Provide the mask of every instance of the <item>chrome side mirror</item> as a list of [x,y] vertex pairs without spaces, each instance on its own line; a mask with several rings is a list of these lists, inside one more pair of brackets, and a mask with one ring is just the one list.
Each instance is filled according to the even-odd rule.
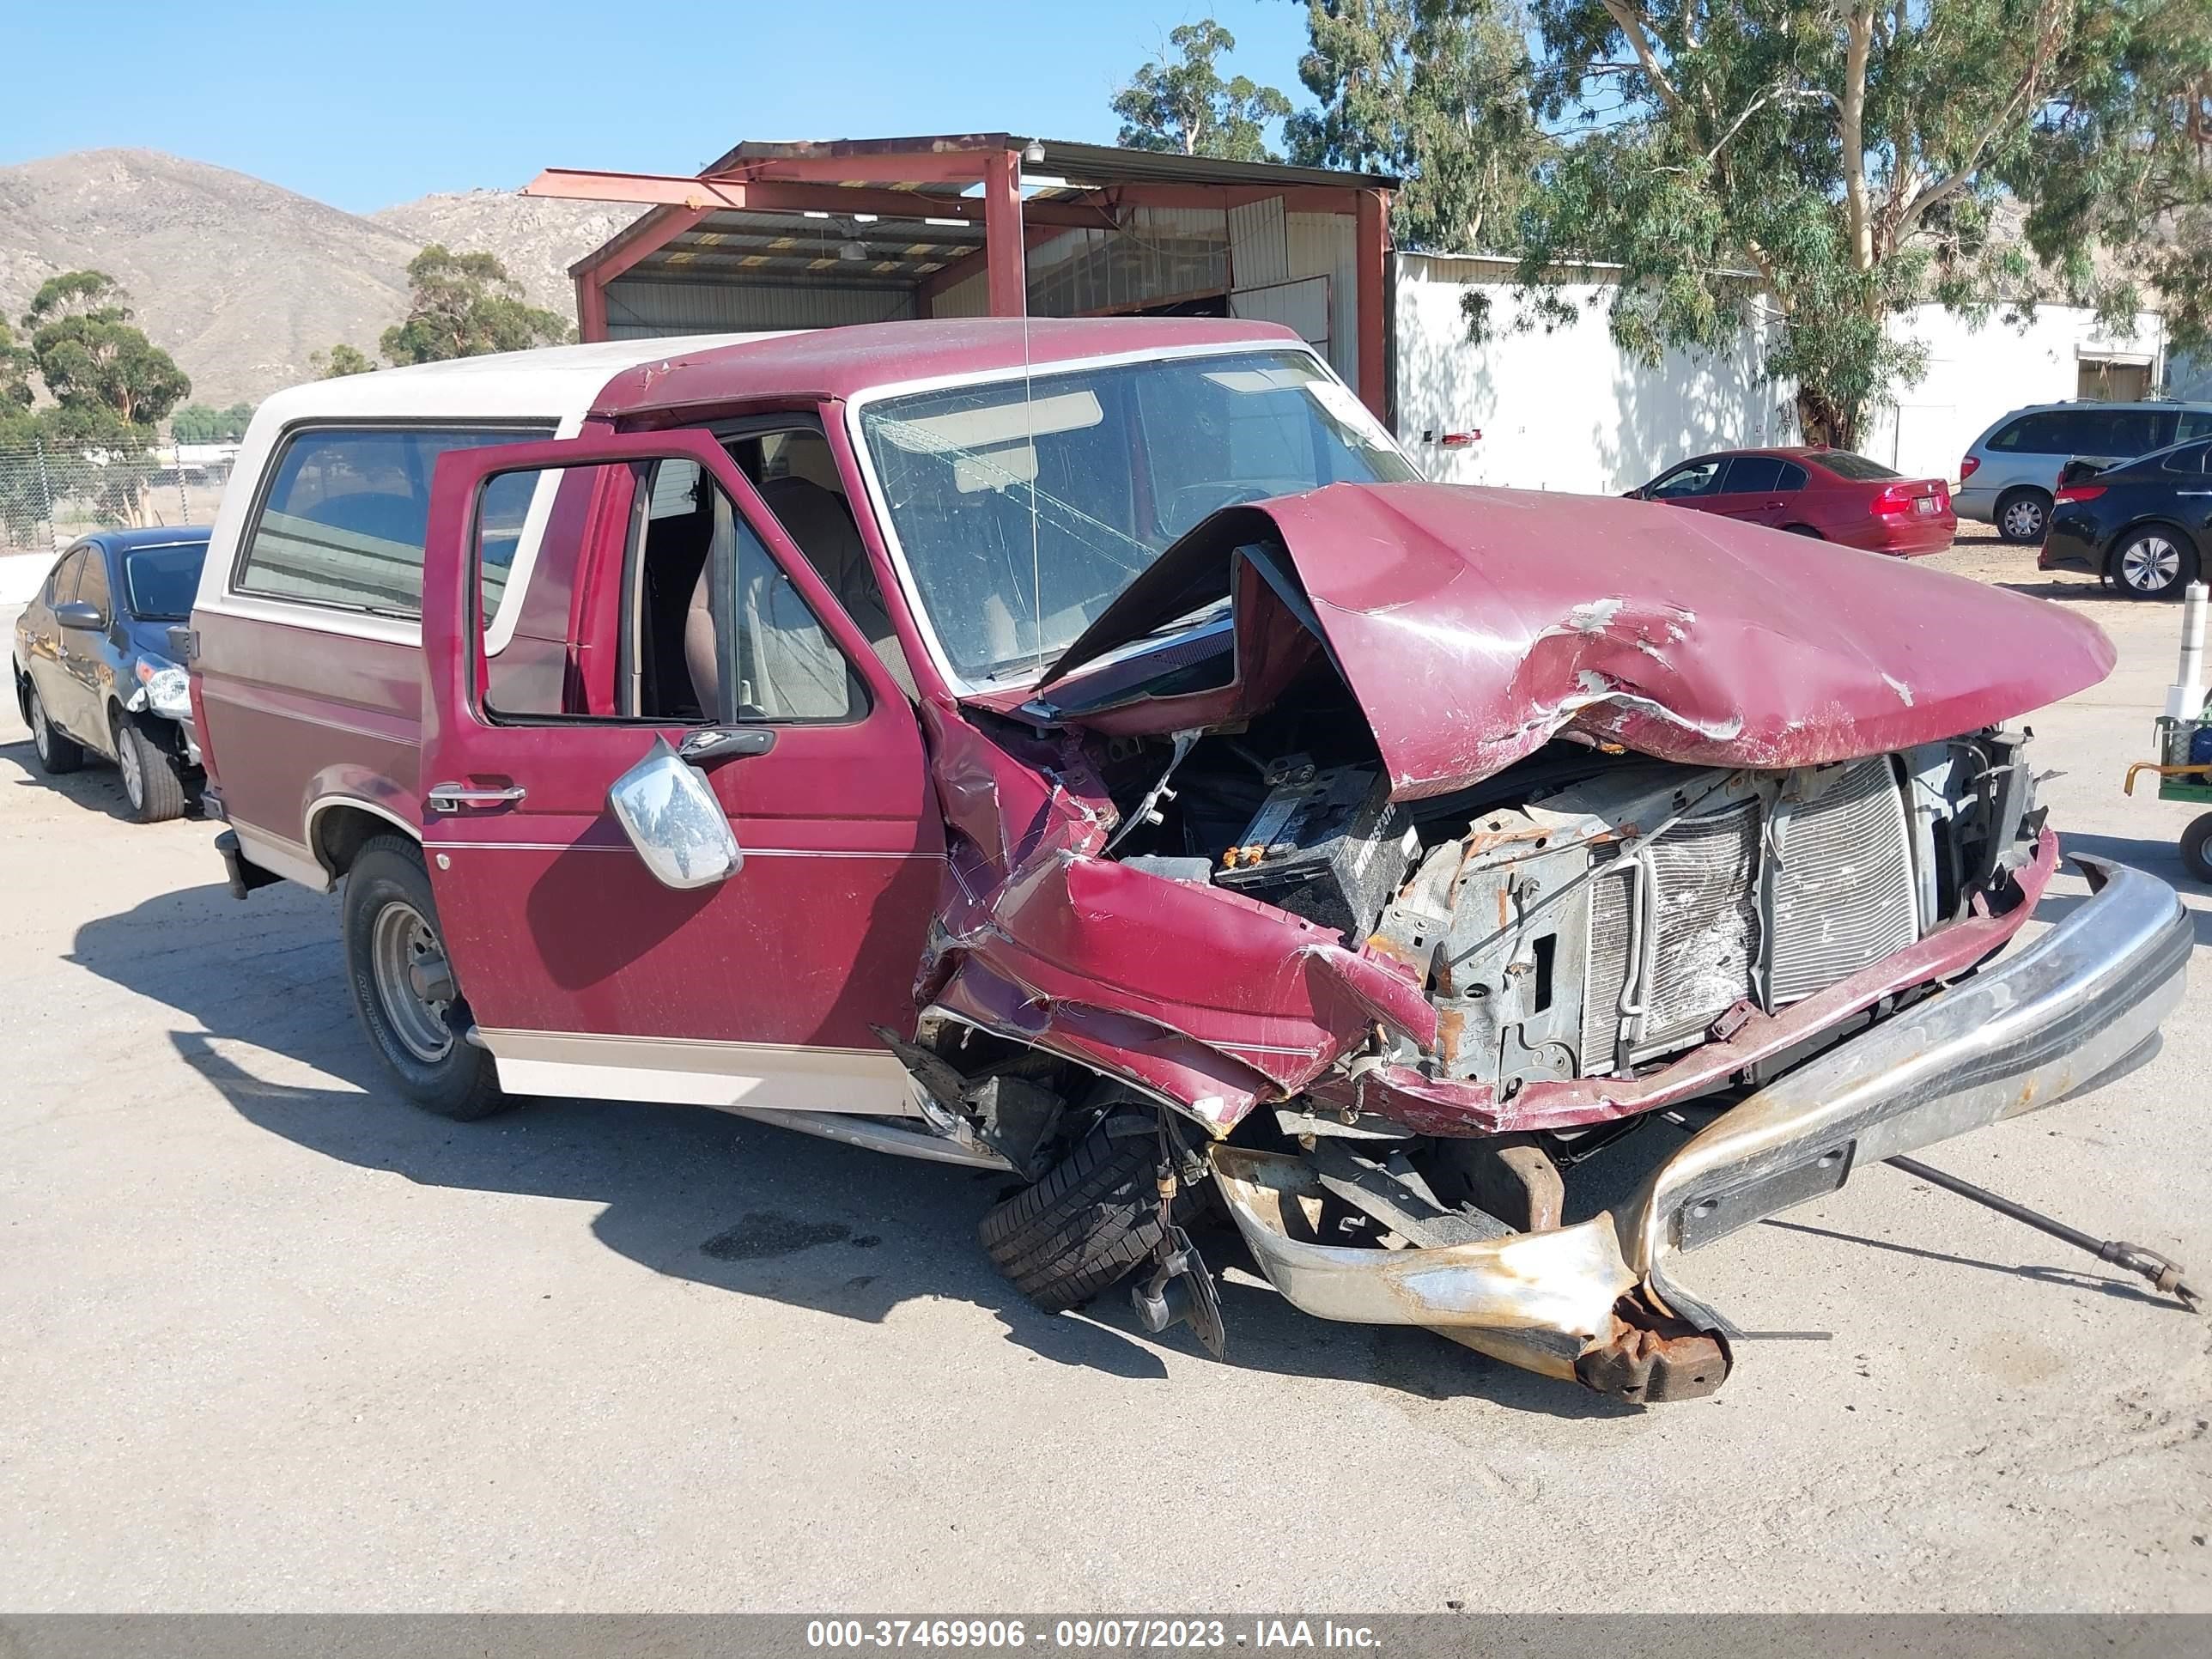
[[719,884],[743,866],[743,856],[723,810],[700,770],[683,761],[665,738],[656,738],[650,751],[610,787],[608,805],[648,870],[660,884],[678,890]]

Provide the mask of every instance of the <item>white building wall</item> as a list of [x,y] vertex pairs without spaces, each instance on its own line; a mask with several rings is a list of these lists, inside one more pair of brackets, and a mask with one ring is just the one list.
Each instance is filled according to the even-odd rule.
[[1927,372],[1917,384],[1896,387],[1893,398],[1875,405],[1862,426],[1860,451],[1908,476],[1956,479],[1965,451],[2000,417],[2026,405],[2071,400],[2080,394],[2080,368],[2099,361],[2148,362],[2153,386],[2163,377],[2163,321],[2156,313],[2139,313],[2131,331],[2103,331],[2086,307],[2041,305],[2024,326],[2006,323],[2000,310],[1978,325],[1930,303],[1891,319],[1890,332],[1896,340],[1916,339],[1927,347]]
[[[1758,332],[1748,327],[1727,351],[1710,356],[1672,353],[1656,369],[1631,360],[1611,340],[1607,319],[1611,287],[1596,281],[1565,286],[1560,295],[1580,307],[1577,323],[1551,331],[1512,331],[1518,315],[1509,261],[1473,256],[1396,254],[1394,331],[1396,431],[1427,476],[1437,481],[1613,495],[1648,481],[1673,462],[1713,449],[1795,441],[1794,409],[1789,391],[1762,381]],[[1461,299],[1474,287],[1492,300],[1492,337],[1481,346],[1468,343]],[[1468,448],[1445,449],[1443,434],[1472,430],[1483,435]]]

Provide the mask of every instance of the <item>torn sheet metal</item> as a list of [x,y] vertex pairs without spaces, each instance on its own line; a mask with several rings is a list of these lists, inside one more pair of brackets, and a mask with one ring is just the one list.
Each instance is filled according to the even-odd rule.
[[[2113,665],[2113,648],[2095,624],[2061,608],[1937,571],[1872,558],[1860,551],[1645,502],[1414,483],[1341,485],[1217,513],[1163,554],[1069,648],[1040,688],[1054,703],[1093,702],[1091,678],[1076,671],[1210,600],[1235,592],[1239,657],[1282,664],[1285,647],[1260,647],[1305,610],[1369,718],[1398,799],[1465,787],[1526,757],[1569,726],[1656,758],[1688,764],[1787,769],[1907,748],[2008,720],[2098,683]],[[1183,697],[1157,709],[1124,701],[1067,718],[1103,730],[1158,732],[1194,725],[1197,711]],[[1296,582],[1239,574],[1248,550],[1278,542],[1289,552]],[[1213,697],[1231,714],[1248,702],[1224,690]]]
[[1165,879],[1101,855],[1115,819],[1111,804],[1075,747],[1005,736],[996,742],[967,723],[927,708],[940,801],[953,834],[937,923],[917,980],[917,1003],[1069,1056],[1177,1103],[1222,1133],[1261,1101],[1288,1098],[1382,1023],[1425,1049],[1436,1041],[1436,1013],[1410,969],[1367,949],[1350,950],[1328,928],[1219,887]]

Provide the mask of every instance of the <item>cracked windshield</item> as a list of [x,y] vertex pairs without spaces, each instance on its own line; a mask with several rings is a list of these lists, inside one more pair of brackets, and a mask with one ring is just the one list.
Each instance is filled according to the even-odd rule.
[[1338,483],[1402,481],[1417,475],[1353,394],[1302,354],[1250,351],[1087,369],[888,398],[863,410],[862,428],[920,600],[956,673],[971,684],[1027,678],[1046,666],[1170,543],[1218,508]]

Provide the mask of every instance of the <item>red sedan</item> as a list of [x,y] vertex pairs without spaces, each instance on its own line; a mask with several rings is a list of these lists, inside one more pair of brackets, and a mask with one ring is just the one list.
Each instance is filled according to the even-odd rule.
[[1870,550],[1908,558],[1941,551],[1952,545],[1957,522],[1946,480],[1908,478],[1857,453],[1820,446],[1723,452],[1704,455],[1680,465],[1629,494],[1638,498],[1680,505]]

